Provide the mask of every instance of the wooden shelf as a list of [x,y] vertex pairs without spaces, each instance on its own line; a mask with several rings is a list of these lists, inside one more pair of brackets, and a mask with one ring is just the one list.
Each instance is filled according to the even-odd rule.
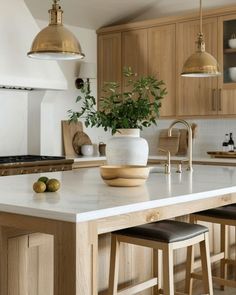
[[224,52],[225,54],[236,53],[236,48],[226,48],[228,49],[224,49]]
[[224,82],[223,85],[223,87],[221,88],[226,89],[231,89],[231,90],[236,88],[236,82]]

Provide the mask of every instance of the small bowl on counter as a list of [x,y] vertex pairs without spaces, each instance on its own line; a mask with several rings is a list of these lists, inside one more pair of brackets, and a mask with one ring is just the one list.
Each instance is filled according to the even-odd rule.
[[143,185],[146,181],[149,175],[150,169],[151,168],[146,166],[124,165],[115,165],[113,166],[107,165],[105,166],[101,166],[100,169],[100,173],[103,180],[106,184],[110,186],[121,187],[132,187],[139,186]]

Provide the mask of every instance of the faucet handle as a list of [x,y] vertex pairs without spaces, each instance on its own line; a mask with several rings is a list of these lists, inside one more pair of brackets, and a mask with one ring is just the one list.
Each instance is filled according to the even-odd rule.
[[165,172],[166,174],[170,174],[171,165],[170,160],[170,151],[168,150],[164,150],[166,149],[159,148],[158,150],[163,152],[166,153],[167,158],[167,162],[165,164]]
[[180,162],[178,163],[177,164],[177,168],[176,173],[182,173],[182,163]]

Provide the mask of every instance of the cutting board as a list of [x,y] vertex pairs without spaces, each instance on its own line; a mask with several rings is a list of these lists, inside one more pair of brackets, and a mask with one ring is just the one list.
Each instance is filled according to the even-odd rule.
[[236,152],[231,152],[215,151],[208,151],[207,154],[208,154],[213,158],[236,158]]
[[70,122],[66,120],[62,120],[64,121],[61,121],[62,127],[62,132],[64,151],[64,155],[67,156],[78,157],[73,147],[72,142],[74,137],[77,132],[83,132],[83,126],[82,122]]

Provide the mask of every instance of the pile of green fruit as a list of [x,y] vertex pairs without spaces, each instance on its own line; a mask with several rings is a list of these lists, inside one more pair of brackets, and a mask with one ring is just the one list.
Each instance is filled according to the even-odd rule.
[[36,193],[51,192],[55,192],[59,190],[60,186],[60,184],[59,180],[55,179],[49,179],[48,177],[42,176],[33,184],[33,189]]

